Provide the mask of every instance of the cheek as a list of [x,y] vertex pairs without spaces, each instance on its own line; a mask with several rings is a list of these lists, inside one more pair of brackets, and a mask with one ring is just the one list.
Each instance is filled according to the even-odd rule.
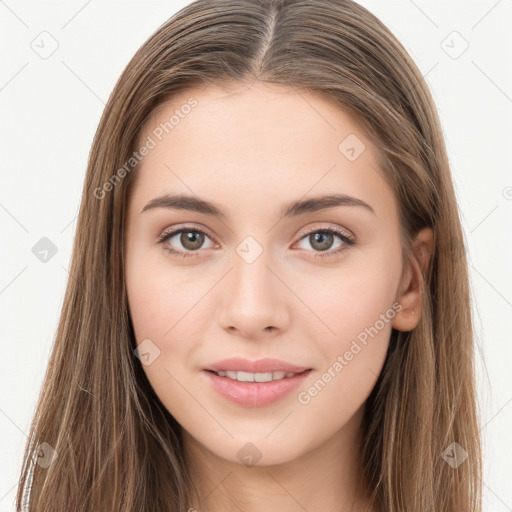
[[180,382],[184,382],[191,360],[191,355],[197,348],[198,340],[202,339],[201,332],[205,318],[211,318],[211,312],[206,310],[210,303],[205,296],[215,283],[211,275],[203,279],[192,269],[173,267],[166,261],[165,254],[150,254],[135,250],[126,257],[126,282],[129,307],[137,345],[149,339],[156,346],[155,351],[158,355],[150,365],[144,365],[143,368],[153,387],[161,399],[165,400],[172,389],[179,391],[179,386],[173,380],[170,373]]
[[178,383],[186,382],[187,361],[193,348],[191,341],[198,338],[195,332],[197,323],[192,320],[198,313],[193,305],[199,301],[201,294],[197,287],[186,286],[177,270],[171,272],[154,258],[140,257],[135,250],[128,257],[126,263],[126,282],[129,307],[137,345],[142,353],[142,347],[151,354],[151,362],[141,365],[152,387],[161,401],[172,414],[178,411],[187,411],[190,407],[190,397]]
[[[298,397],[301,404],[310,407],[319,413],[329,411],[325,421],[334,426],[344,421],[360,407],[369,395],[381,371],[388,349],[393,320],[400,306],[395,300],[395,292],[401,268],[396,260],[392,266],[389,260],[383,259],[363,268],[345,268],[327,282],[322,282],[321,292],[309,293],[309,300],[323,323],[329,329],[323,329],[324,334],[317,336],[315,342],[317,349],[321,354],[322,364],[315,376],[302,390],[302,395]],[[332,408],[332,404],[340,403],[344,406]]]
[[[129,245],[126,261],[126,283],[129,307],[137,342],[145,338],[152,338],[161,342],[171,336],[174,325],[187,314],[196,295],[197,288],[187,285],[186,274],[163,263],[165,259],[163,251],[148,251],[138,250],[137,246],[130,249]],[[198,295],[196,301],[200,299]]]
[[294,284],[294,291],[310,308],[315,315],[306,315],[312,322],[315,316],[319,325],[324,327],[323,331],[328,335],[323,337],[329,339],[328,346],[332,347],[356,336],[367,327],[372,326],[393,304],[401,270],[400,261],[395,258],[394,252],[388,251],[388,253],[380,253],[374,258],[356,258],[328,272],[323,269],[300,273],[289,278]]

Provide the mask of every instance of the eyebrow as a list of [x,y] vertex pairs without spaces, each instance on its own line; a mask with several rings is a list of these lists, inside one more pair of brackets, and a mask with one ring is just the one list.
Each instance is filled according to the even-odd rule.
[[[376,215],[374,209],[368,204],[360,199],[344,194],[326,194],[299,201],[292,202],[284,206],[281,211],[280,218],[299,216],[306,213],[310,213],[338,206],[354,206],[361,207]],[[199,213],[216,217],[220,219],[227,219],[227,216],[220,206],[211,202],[193,196],[182,194],[173,195],[166,194],[153,199],[146,204],[140,213],[158,208],[192,211]]]

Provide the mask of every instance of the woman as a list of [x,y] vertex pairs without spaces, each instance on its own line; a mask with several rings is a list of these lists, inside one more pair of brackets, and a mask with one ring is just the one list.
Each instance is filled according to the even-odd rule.
[[81,278],[69,281],[56,340],[26,450],[16,505],[37,511],[64,510],[207,510],[480,511],[481,454],[476,413],[471,310],[462,232],[442,132],[433,100],[417,67],[388,29],[368,11],[352,1],[199,0],[182,9],[154,33],[128,64],[111,95],[93,143],[83,192],[70,273]]

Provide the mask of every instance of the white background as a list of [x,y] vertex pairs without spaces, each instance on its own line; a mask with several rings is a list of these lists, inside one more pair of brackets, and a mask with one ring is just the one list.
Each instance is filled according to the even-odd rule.
[[[0,512],[12,510],[25,441],[55,334],[68,274],[68,267],[89,149],[104,105],[116,81],[133,54],[152,32],[189,1],[37,1],[0,0],[0,170],[0,223],[2,247],[0,254],[1,371],[0,420]],[[478,342],[478,371],[485,461],[484,510],[495,512],[512,511],[512,434],[512,344],[510,334],[512,311],[512,282],[510,266],[512,259],[512,160],[510,152],[512,145],[512,0],[449,1],[405,0],[360,0],[362,4],[381,19],[407,48],[432,90],[442,120],[467,240]],[[56,51],[44,60],[31,47],[44,30],[59,43]],[[35,257],[31,248],[43,237],[49,237],[59,250],[46,264]],[[470,45],[456,60],[446,53],[443,43],[459,49],[463,41],[451,32],[457,31]]]

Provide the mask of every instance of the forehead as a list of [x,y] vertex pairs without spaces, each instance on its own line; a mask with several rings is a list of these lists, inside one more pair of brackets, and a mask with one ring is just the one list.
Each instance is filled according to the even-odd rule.
[[186,192],[235,206],[265,201],[281,197],[284,201],[313,193],[344,193],[357,196],[366,201],[392,201],[392,192],[386,184],[378,164],[376,149],[365,136],[356,121],[333,102],[317,94],[300,92],[292,88],[257,82],[247,86],[220,87],[212,84],[183,91],[161,105],[146,122],[138,138],[137,148],[147,144],[153,147],[138,165],[135,194],[140,200],[149,199],[162,192]]

